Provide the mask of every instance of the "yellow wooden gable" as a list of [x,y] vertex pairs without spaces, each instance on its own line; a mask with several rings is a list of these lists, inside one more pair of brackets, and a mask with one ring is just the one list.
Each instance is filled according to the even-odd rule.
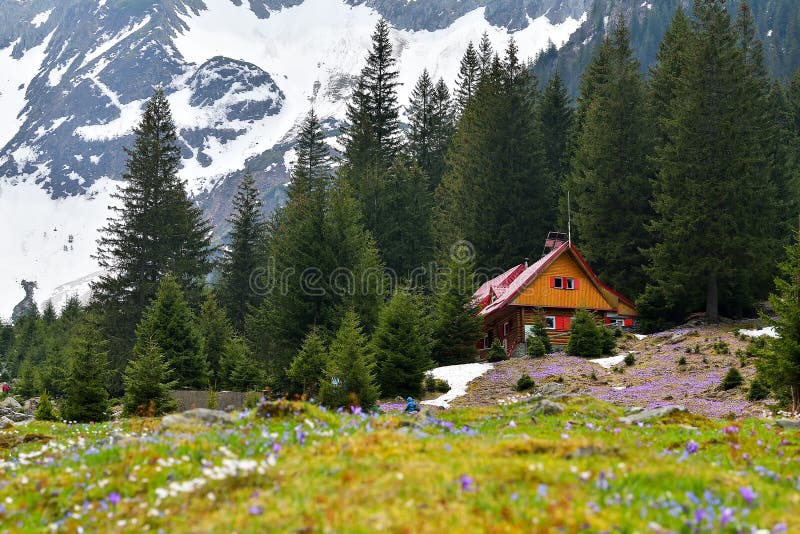
[[[525,306],[574,309],[581,308],[611,311],[617,309],[617,303],[610,303],[568,248],[554,260],[525,288],[521,291],[512,304]],[[564,279],[572,278],[577,281],[576,289],[560,289],[552,287],[551,280],[554,276]]]

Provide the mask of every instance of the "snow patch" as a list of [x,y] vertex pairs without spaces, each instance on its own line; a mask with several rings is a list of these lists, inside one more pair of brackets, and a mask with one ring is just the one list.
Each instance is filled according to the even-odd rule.
[[0,250],[4,250],[4,258],[13,258],[13,261],[0,261],[0,317],[9,318],[13,307],[25,296],[20,284],[22,279],[37,281],[38,285],[35,295],[40,304],[59,291],[56,301],[61,304],[71,294],[81,294],[86,284],[86,274],[98,272],[98,264],[91,257],[96,251],[96,241],[99,235],[98,223],[104,221],[110,214],[108,206],[117,202],[110,196],[118,188],[119,182],[104,178],[97,181],[87,194],[54,200],[42,189],[32,181],[12,183],[0,181],[0,228],[13,228],[14,232],[0,232]]
[[42,12],[38,14],[31,20],[30,24],[37,28],[46,23],[49,19],[54,9],[49,9],[49,10]]
[[436,378],[447,381],[450,386],[450,390],[446,393],[435,399],[421,402],[421,404],[448,408],[450,402],[466,393],[467,385],[473,380],[481,376],[494,367],[492,363],[473,363],[467,364],[447,366],[436,368],[429,372]]
[[150,22],[151,17],[149,14],[139,22],[131,25],[126,29],[113,36],[106,34],[101,36],[99,44],[85,55],[80,67],[81,69],[96,59],[103,55],[116,45],[128,37],[140,30]]
[[627,353],[615,356],[597,359],[588,360],[593,363],[595,363],[606,369],[609,369],[620,363],[622,363],[627,355]]
[[742,329],[737,332],[740,334],[749,337],[765,337],[777,338],[779,337],[775,328],[776,327],[769,326],[761,329],[753,330]]

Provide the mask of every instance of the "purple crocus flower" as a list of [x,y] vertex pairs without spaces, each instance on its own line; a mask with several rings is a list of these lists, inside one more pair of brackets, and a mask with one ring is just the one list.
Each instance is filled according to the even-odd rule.
[[739,491],[741,496],[742,496],[747,504],[749,506],[758,495],[753,491],[751,487],[747,486],[745,487],[741,487]]
[[249,514],[252,515],[262,515],[263,513],[263,507],[262,507],[258,505],[251,505],[249,508]]
[[121,495],[117,492],[113,492],[108,495],[108,500],[111,504],[115,506],[119,503],[121,499]]
[[699,444],[693,440],[691,440],[685,445],[685,450],[689,455],[697,453],[699,449]]
[[465,492],[474,490],[474,479],[465,474],[460,477],[460,482],[461,490]]
[[734,519],[734,513],[733,509],[729,508],[724,508],[721,513],[720,524],[723,528],[727,524]]
[[548,489],[548,488],[546,484],[540,483],[537,488],[536,492],[539,497],[543,499],[547,497]]
[[362,413],[362,408],[359,406],[351,406],[351,413],[354,415],[358,415]]

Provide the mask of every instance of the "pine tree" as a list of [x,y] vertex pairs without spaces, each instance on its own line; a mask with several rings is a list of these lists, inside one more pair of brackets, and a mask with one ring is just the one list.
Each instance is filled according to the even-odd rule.
[[489,72],[492,68],[492,65],[496,57],[495,53],[488,35],[488,32],[484,32],[478,47],[478,63],[480,71],[480,75],[482,76]]
[[415,85],[407,111],[409,126],[407,135],[408,139],[408,150],[411,158],[426,174],[430,179],[433,160],[436,156],[434,152],[434,111],[435,88],[426,68]]
[[397,290],[381,312],[376,329],[370,341],[377,365],[377,380],[383,396],[418,396],[421,390],[425,372],[434,367],[431,357],[432,339],[424,303],[419,296],[411,294],[407,288]]
[[[436,193],[436,211],[437,244],[441,250],[446,250],[461,237],[474,244],[478,267],[494,269],[516,263],[541,251],[541,241],[555,222],[556,206],[547,198],[554,189],[553,178],[547,166],[535,104],[537,93],[528,69],[519,60],[516,45],[511,40],[503,61],[495,60],[491,71],[483,72],[473,104],[466,108],[459,121],[448,158],[448,170]],[[524,219],[525,232],[518,231]]]
[[687,58],[686,54],[692,40],[692,32],[691,21],[680,6],[676,11],[661,43],[656,57],[657,63],[650,71],[649,84],[651,106],[655,124],[659,131],[659,142],[666,142],[666,137],[662,124],[668,117],[669,109],[677,91],[677,86],[683,75]]
[[446,276],[435,289],[433,335],[433,358],[440,365],[448,365],[472,362],[478,356],[477,344],[483,337],[483,323],[481,318],[477,316],[477,305],[471,300],[474,293],[474,276],[472,263],[460,261],[455,257],[450,259],[446,272]]
[[197,318],[197,325],[202,344],[202,358],[207,362],[209,374],[210,384],[220,386],[223,382],[220,363],[226,345],[236,334],[223,309],[219,307],[213,295],[209,294],[202,306]]
[[597,324],[596,319],[592,313],[584,309],[578,309],[570,325],[570,336],[566,350],[569,355],[587,357],[597,357],[603,354],[603,335],[602,328]]
[[251,278],[261,263],[259,246],[263,238],[265,225],[261,212],[261,202],[252,175],[246,174],[242,180],[233,201],[233,212],[228,221],[231,225],[229,244],[224,250],[221,266],[221,278],[217,292],[231,323],[239,332],[243,331],[245,318],[249,308],[257,304],[261,298],[251,287]]
[[396,60],[392,55],[392,47],[389,37],[389,25],[385,19],[380,19],[372,36],[372,47],[368,53],[366,66],[362,70],[360,79],[352,100],[348,106],[346,121],[347,125],[344,129],[344,158],[347,164],[353,166],[352,172],[358,174],[362,169],[372,165],[385,169],[392,163],[400,148],[399,104],[397,100],[398,72],[396,68]]
[[705,0],[695,5],[692,42],[687,52],[685,68],[663,124],[667,140],[657,152],[656,163],[659,173],[654,185],[654,219],[650,227],[657,244],[646,250],[652,265],[647,269],[652,281],[641,300],[641,309],[645,314],[679,320],[688,312],[704,308],[709,320],[718,320],[720,312],[735,316],[751,311],[754,302],[768,291],[764,281],[775,265],[776,237],[764,228],[778,227],[774,201],[776,190],[770,153],[763,151],[764,117],[762,112],[760,84],[748,66],[731,25],[730,17],[721,3]]
[[780,274],[775,280],[775,293],[770,295],[769,300],[776,319],[765,318],[776,329],[777,337],[769,340],[767,348],[760,353],[757,363],[758,377],[770,386],[778,398],[788,400],[793,414],[800,410],[800,226],[795,234],[794,243],[787,247],[785,261],[780,264]]
[[645,277],[641,267],[645,260],[639,250],[651,243],[645,225],[652,218],[650,181],[652,172],[648,159],[653,145],[644,88],[639,72],[639,65],[630,47],[630,33],[624,18],[620,16],[611,32],[611,36],[604,40],[600,55],[607,58],[605,76],[593,84],[593,96],[584,95],[583,100],[589,103],[579,132],[568,185],[572,201],[574,226],[580,238],[582,252],[604,282],[628,295],[637,295],[644,289]]
[[146,311],[141,322],[136,329],[137,341],[133,352],[143,354],[150,343],[155,343],[162,352],[167,363],[174,373],[178,387],[200,389],[205,389],[208,385],[208,372],[207,363],[203,357],[202,343],[194,322],[194,317],[182,292],[176,281],[171,275],[167,275],[162,280],[157,293],[157,298]]
[[359,406],[366,411],[372,409],[379,396],[379,389],[375,382],[374,369],[375,365],[374,356],[370,350],[365,336],[359,323],[358,315],[350,309],[345,314],[335,337],[330,346],[328,361],[325,372],[320,384],[320,400],[322,404],[332,408],[354,406]]
[[139,323],[143,312],[155,295],[161,279],[168,273],[172,273],[192,304],[199,305],[205,276],[210,272],[210,226],[203,218],[201,211],[188,196],[183,182],[178,177],[181,156],[174,124],[163,89],[158,88],[146,107],[140,122],[134,130],[135,139],[132,148],[126,150],[128,158],[124,175],[125,184],[116,196],[120,206],[112,207],[113,217],[101,232],[96,259],[105,272],[93,287],[94,306],[99,309],[105,334],[109,340],[115,391],[121,390],[121,374],[135,339],[134,326]]
[[174,410],[178,404],[171,394],[171,390],[177,387],[178,381],[173,379],[173,373],[165,358],[164,353],[152,338],[137,344],[134,350],[134,357],[129,363],[124,374],[125,392],[123,403],[125,415],[130,416],[136,415],[159,416]]
[[308,397],[315,397],[319,391],[320,382],[323,378],[326,365],[326,348],[322,337],[318,329],[314,328],[310,331],[305,340],[302,347],[292,362],[288,375],[295,389],[300,393]]
[[221,373],[223,386],[239,391],[249,391],[263,388],[265,384],[264,373],[254,358],[244,339],[237,337],[233,337],[226,342],[221,359]]
[[59,416],[53,405],[47,392],[48,391],[43,391],[39,399],[39,403],[34,414],[35,419],[39,421],[59,421]]
[[462,58],[456,84],[455,97],[456,111],[460,115],[477,90],[477,86],[480,78],[480,60],[471,40]]
[[559,73],[557,71],[548,83],[543,93],[538,106],[539,119],[541,123],[542,133],[546,157],[550,171],[554,179],[554,188],[549,193],[549,201],[553,206],[559,202],[557,196],[560,192],[560,186],[565,178],[569,167],[568,156],[568,148],[574,112],[570,104],[570,100]]
[[109,417],[109,395],[107,390],[109,359],[106,342],[103,338],[95,317],[88,317],[77,329],[66,350],[71,363],[62,413],[63,419],[79,422],[106,421]]

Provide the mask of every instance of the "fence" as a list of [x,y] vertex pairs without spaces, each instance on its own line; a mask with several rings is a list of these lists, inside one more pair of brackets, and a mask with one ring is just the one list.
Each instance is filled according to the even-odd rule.
[[[183,411],[195,408],[208,408],[209,391],[205,390],[173,390],[170,394],[176,399],[178,411]],[[221,391],[216,393],[217,397],[216,408],[223,410],[240,409],[244,407],[245,401],[247,394],[243,392]]]

